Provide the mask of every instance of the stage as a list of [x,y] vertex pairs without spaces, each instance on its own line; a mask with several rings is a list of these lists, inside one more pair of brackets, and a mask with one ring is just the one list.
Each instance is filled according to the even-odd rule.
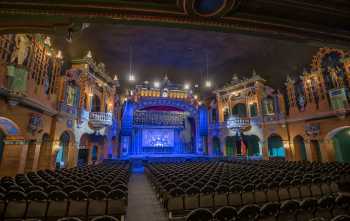
[[140,154],[138,155],[130,155],[122,157],[119,159],[126,160],[141,160],[158,159],[162,159],[160,158],[166,159],[170,159],[181,158],[186,159],[205,158],[216,158],[205,155],[195,154]]

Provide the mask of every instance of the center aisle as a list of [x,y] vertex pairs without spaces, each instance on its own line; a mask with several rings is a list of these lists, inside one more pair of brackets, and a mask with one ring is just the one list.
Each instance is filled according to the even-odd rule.
[[126,221],[167,221],[167,214],[164,208],[162,208],[159,201],[156,197],[155,193],[152,188],[144,173],[143,166],[142,168],[138,167],[133,169],[129,182],[128,187],[128,205],[126,217]]

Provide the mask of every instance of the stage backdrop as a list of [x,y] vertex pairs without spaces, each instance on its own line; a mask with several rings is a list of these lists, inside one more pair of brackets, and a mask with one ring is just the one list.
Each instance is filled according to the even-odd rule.
[[142,146],[145,147],[174,147],[174,130],[172,129],[143,129],[142,132]]

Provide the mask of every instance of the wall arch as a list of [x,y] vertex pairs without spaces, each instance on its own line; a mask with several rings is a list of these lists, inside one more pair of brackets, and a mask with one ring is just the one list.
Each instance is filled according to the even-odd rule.
[[213,155],[217,156],[221,154],[220,145],[221,147],[220,142],[220,141],[219,137],[215,136],[212,138],[212,142],[213,148],[212,147],[213,153]]
[[58,148],[54,156],[55,168],[60,168],[69,166],[73,166],[74,148],[74,146],[75,138],[73,133],[69,131],[63,131],[58,140]]
[[8,118],[4,117],[0,117],[0,128],[3,132],[5,135],[16,136],[21,135],[21,132],[18,126],[15,122]]
[[294,137],[293,140],[294,149],[296,154],[296,159],[305,161],[306,159],[307,161],[307,154],[305,144],[304,138],[300,135],[298,135]]
[[232,112],[231,110],[232,115],[236,115],[240,117],[247,117],[247,108],[245,104],[243,103],[239,103],[235,104],[232,108]]
[[284,158],[286,157],[285,148],[284,150],[283,140],[281,136],[277,134],[271,134],[268,138],[268,153],[269,157],[275,158],[274,157],[280,158]]
[[0,164],[1,164],[3,152],[5,144],[6,135],[0,128]]
[[350,126],[344,126],[335,129],[331,131],[326,135],[325,142],[328,143],[328,147],[326,150],[331,156],[330,158],[339,162],[350,162]]
[[235,154],[235,137],[231,136],[227,136],[225,139],[226,152],[226,156],[234,156]]
[[92,98],[91,112],[101,112],[101,108],[102,108],[101,104],[101,100],[95,93]]
[[47,169],[50,168],[50,164],[49,162],[51,150],[52,141],[50,136],[48,133],[44,133],[42,137],[40,147],[39,157],[38,164],[38,168],[39,170],[43,169]]

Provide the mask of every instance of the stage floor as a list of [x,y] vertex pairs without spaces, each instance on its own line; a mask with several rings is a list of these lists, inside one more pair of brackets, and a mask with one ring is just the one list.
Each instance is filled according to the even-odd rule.
[[206,155],[192,154],[140,154],[138,155],[131,155],[123,157],[120,158],[123,159],[141,159],[158,158],[211,158],[211,157]]

